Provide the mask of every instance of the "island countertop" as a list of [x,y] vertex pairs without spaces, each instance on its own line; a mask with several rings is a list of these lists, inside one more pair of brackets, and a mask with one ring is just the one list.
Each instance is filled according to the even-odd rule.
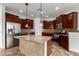
[[43,44],[44,42],[50,40],[48,39],[52,39],[52,36],[40,36],[28,35],[24,35],[20,36],[14,36],[14,38],[27,40],[28,41],[38,43]]

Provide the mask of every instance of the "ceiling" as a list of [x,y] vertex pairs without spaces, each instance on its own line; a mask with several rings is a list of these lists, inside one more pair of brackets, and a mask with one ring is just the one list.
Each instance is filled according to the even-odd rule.
[[[77,3],[42,3],[43,13],[43,18],[47,18],[46,17],[48,14],[49,18],[52,18],[64,11],[68,10],[75,7],[79,6],[79,4]],[[7,3],[3,4],[6,5],[6,10],[12,12],[25,16],[26,16],[26,7],[25,3]],[[39,17],[40,15],[40,13],[38,9],[40,8],[40,3],[29,3],[28,8],[29,17],[33,17],[30,15],[34,15],[34,17]],[[18,11],[23,10],[23,12],[21,13]],[[57,7],[60,9],[56,10],[56,8]]]

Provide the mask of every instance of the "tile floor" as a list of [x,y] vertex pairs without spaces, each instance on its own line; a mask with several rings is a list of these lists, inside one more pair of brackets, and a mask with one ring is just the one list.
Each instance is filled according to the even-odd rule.
[[68,51],[62,47],[60,46],[55,42],[53,42],[52,47],[52,51],[51,56],[79,56],[79,53],[74,52],[70,51]]
[[[53,42],[52,47],[52,51],[51,56],[79,56],[79,53],[77,53],[71,52],[66,50],[60,46],[55,42]],[[18,47],[13,47],[15,48],[5,49],[7,50],[4,49],[0,49],[0,56],[23,56],[25,55],[21,54]]]
[[23,56],[25,55],[21,54],[18,47],[13,47],[15,48],[5,49],[7,50],[3,49],[0,49],[0,56]]

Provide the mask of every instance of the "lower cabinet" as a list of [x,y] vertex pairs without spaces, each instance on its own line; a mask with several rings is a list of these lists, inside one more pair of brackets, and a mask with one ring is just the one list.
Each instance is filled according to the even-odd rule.
[[59,45],[68,50],[68,44],[69,46],[68,41],[68,36],[64,36],[62,34],[59,38]]
[[19,39],[14,38],[13,43],[13,47],[19,46]]

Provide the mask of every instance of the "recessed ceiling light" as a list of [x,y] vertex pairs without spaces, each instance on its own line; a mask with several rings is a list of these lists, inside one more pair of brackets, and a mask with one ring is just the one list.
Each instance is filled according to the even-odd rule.
[[50,16],[47,15],[46,17],[48,18]]
[[42,14],[45,12],[41,11],[41,15]]
[[54,8],[57,10],[60,8],[58,7]]
[[22,10],[18,11],[21,13],[24,11]]
[[34,15],[31,15],[31,17],[34,17]]

